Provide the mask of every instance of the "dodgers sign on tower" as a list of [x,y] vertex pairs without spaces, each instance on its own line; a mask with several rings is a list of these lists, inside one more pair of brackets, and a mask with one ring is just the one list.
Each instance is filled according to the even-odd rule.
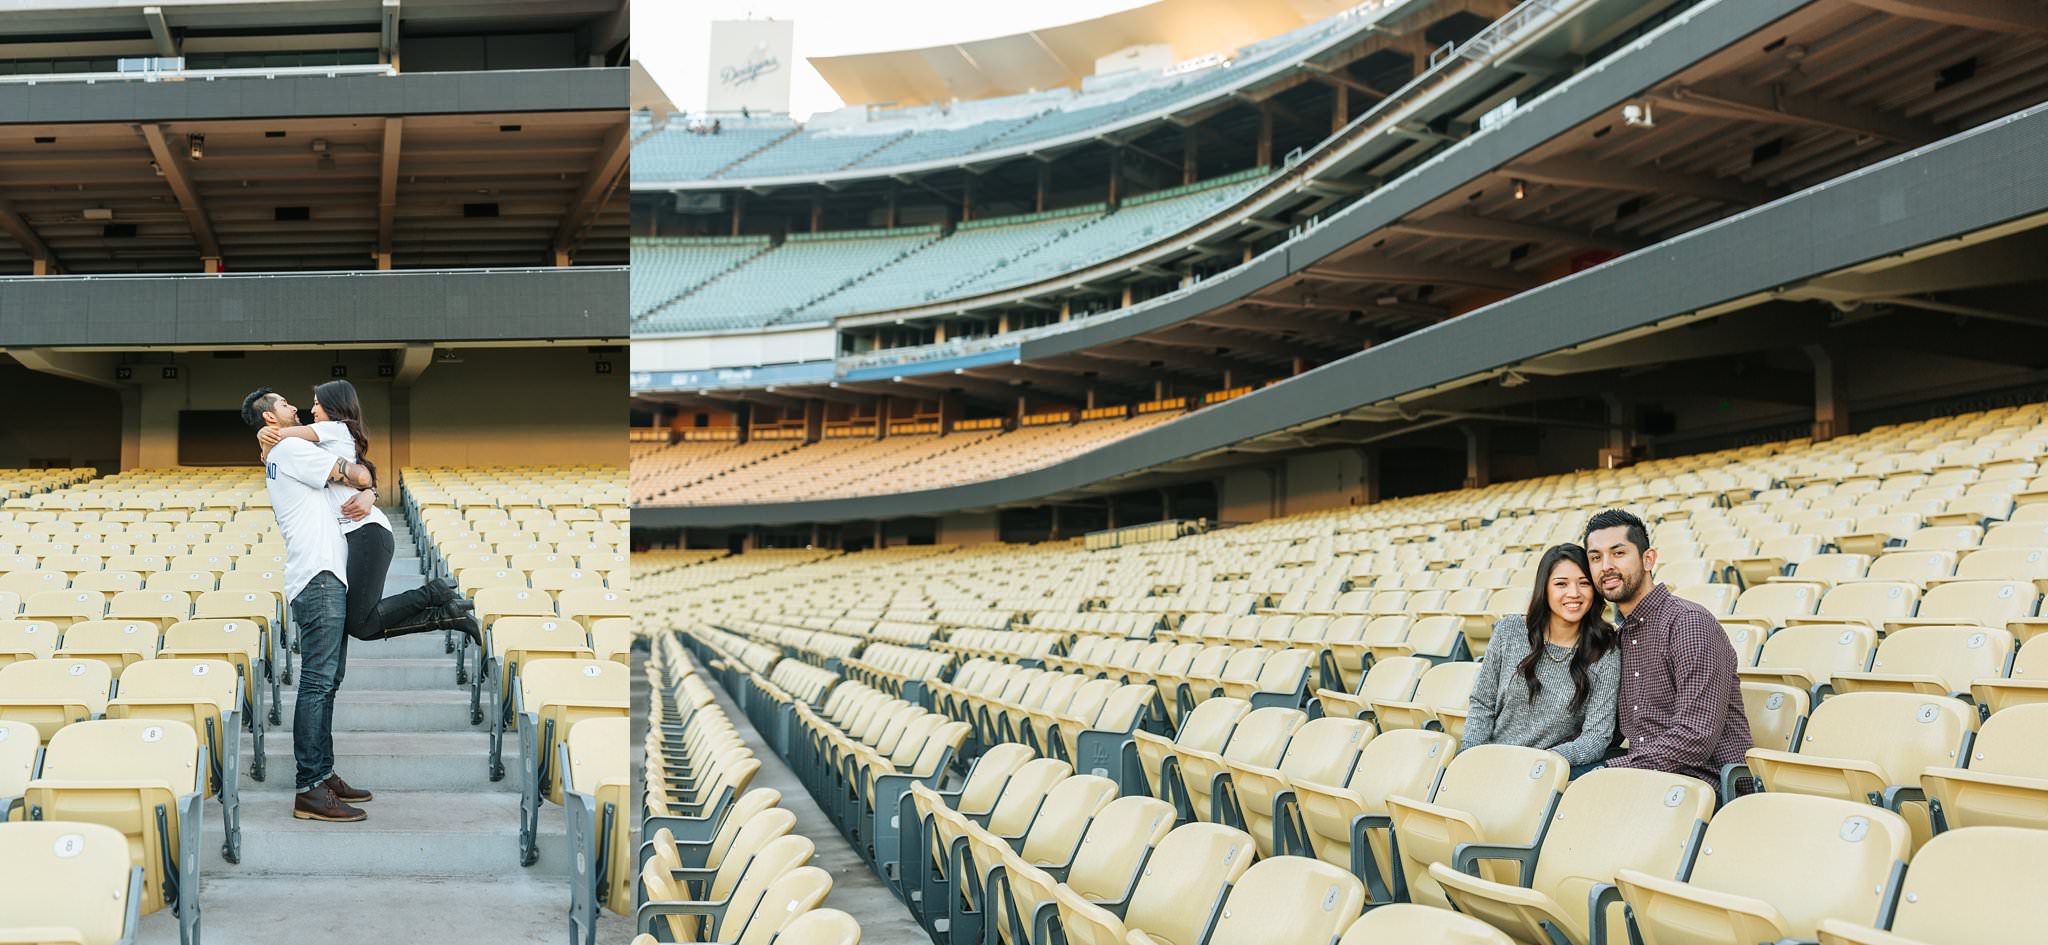
[[794,23],[786,20],[747,20],[739,21],[716,21],[711,24],[707,108],[711,113],[787,113],[789,109],[793,55]]

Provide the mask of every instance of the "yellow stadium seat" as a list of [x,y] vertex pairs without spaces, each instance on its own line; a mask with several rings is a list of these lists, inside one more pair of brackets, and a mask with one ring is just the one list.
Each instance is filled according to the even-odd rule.
[[1797,753],[1753,747],[1748,754],[1749,767],[1771,792],[1810,794],[1877,805],[1901,813],[1912,826],[1916,845],[1932,833],[1926,803],[1919,799],[1920,775],[1926,768],[1958,766],[1976,728],[1976,712],[1958,699],[1898,692],[1848,692],[1815,705]]
[[[629,703],[627,669],[614,662],[579,659],[537,659],[522,668],[515,692],[520,745],[522,802],[521,844],[523,865],[531,865],[537,858],[536,841],[541,801],[562,803],[560,772],[556,770],[555,747],[583,719],[626,715]],[[493,779],[503,776],[503,764],[494,757],[491,762]]]
[[[1481,918],[1525,945],[1549,945],[1553,929],[1577,945],[1615,941],[1625,922],[1613,881],[1619,869],[1632,869],[1675,879],[1685,876],[1717,801],[1714,788],[1696,779],[1655,771],[1612,768],[1593,771],[1569,785],[1539,845],[1459,849],[1453,864],[1433,863],[1428,870],[1458,911]],[[1506,882],[1480,878],[1480,863],[1488,859],[1519,864],[1519,873]]]
[[2009,826],[2048,829],[2048,760],[2039,749],[2048,740],[2048,703],[2010,707],[1987,718],[1967,754],[1967,767],[1929,766],[1920,773],[1919,782],[1928,797],[1936,831],[1950,827]]
[[1129,945],[1132,931],[1141,930],[1153,940],[1194,943],[1201,941],[1224,901],[1225,893],[1253,866],[1254,854],[1251,838],[1240,830],[1214,824],[1188,824],[1172,830],[1159,844],[1139,876],[1121,915],[1090,901],[1068,886],[1057,887],[1056,893],[1062,926],[1071,945]]
[[[1394,885],[1398,897],[1404,882],[1409,900],[1432,905],[1449,905],[1444,892],[1428,869],[1431,863],[1453,863],[1458,845],[1471,843],[1527,845],[1535,841],[1558,803],[1569,776],[1569,764],[1556,752],[1490,743],[1459,753],[1446,769],[1433,797],[1427,800],[1393,795],[1386,801],[1398,847]],[[1514,875],[1495,862],[1481,863],[1480,877],[1497,882],[1511,882]]]
[[2029,867],[2048,854],[2048,832],[2004,827],[1980,827],[1949,832],[1929,842],[1914,857],[1905,874],[1895,911],[1885,931],[1859,919],[1825,918],[1817,925],[1820,945],[2019,945],[2036,940],[2040,929],[2048,925],[2048,900],[2040,896]]
[[0,666],[0,720],[24,721],[36,727],[41,741],[46,743],[64,726],[97,718],[103,714],[112,689],[113,680],[111,668],[101,660],[54,657]]
[[221,801],[226,831],[223,856],[229,863],[239,862],[240,840],[239,776],[241,706],[245,703],[236,669],[225,660],[164,658],[136,665],[121,677],[117,697],[108,704],[106,718],[171,720],[190,726],[200,737],[210,762],[208,794]]
[[1900,880],[1911,846],[1911,831],[1897,814],[1867,805],[1830,798],[1765,792],[1736,798],[1717,812],[1709,824],[1691,875],[1682,881],[1622,868],[1615,877],[1645,945],[1752,945],[1784,939],[1812,939],[1819,924],[1828,918],[1870,923],[1880,915],[1886,890]]
[[0,619],[0,668],[17,661],[49,658],[54,653],[60,636],[57,625],[52,622],[8,619]]
[[[1365,744],[1353,769],[1342,783],[1321,783],[1299,778],[1292,781],[1297,821],[1288,831],[1307,840],[1312,854],[1328,863],[1347,868],[1365,882],[1371,903],[1394,901],[1391,826],[1387,803],[1395,795],[1429,801],[1456,751],[1458,741],[1442,731],[1402,730],[1374,737]],[[1284,820],[1290,815],[1283,804],[1277,814]]]
[[192,945],[199,921],[201,803],[207,792],[207,760],[197,733],[181,722],[152,719],[108,719],[68,725],[49,738],[41,771],[27,786],[22,803],[30,820],[91,822],[116,829],[126,836],[133,863],[144,871],[139,913],[146,916],[169,906],[178,916],[181,943]]
[[22,931],[8,936],[10,941],[113,945],[136,940],[144,882],[142,867],[131,864],[129,842],[120,831],[98,823],[54,822],[0,823],[0,886],[9,892],[0,898],[0,929]]
[[2035,636],[2019,649],[2013,658],[2009,675],[1994,675],[1977,678],[1971,682],[1972,697],[1985,712],[1994,714],[2010,706],[2048,702],[2048,637]]
[[61,630],[78,621],[98,619],[106,614],[106,596],[98,591],[39,591],[26,599],[20,618],[55,623]]
[[57,654],[68,657],[97,659],[107,663],[115,679],[120,679],[127,667],[142,661],[154,659],[160,645],[161,633],[155,622],[139,619],[82,620],[66,630]]
[[631,812],[627,806],[632,778],[628,764],[630,719],[622,717],[587,719],[574,725],[559,747],[557,769],[561,772],[565,817],[573,873],[570,916],[574,942],[594,941],[599,905],[621,915],[631,914],[634,906],[632,886],[637,846],[632,842]]

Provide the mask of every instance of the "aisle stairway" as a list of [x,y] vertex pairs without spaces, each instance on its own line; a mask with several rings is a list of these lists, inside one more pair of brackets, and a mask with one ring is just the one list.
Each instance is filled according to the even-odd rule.
[[[271,729],[266,740],[268,780],[256,783],[247,773],[254,749],[250,735],[243,733],[241,864],[225,863],[219,804],[208,802],[201,864],[203,945],[314,945],[431,941],[445,945],[566,942],[569,894],[562,808],[543,804],[537,864],[519,867],[517,743],[508,737],[505,761],[514,770],[498,783],[487,780],[487,729],[469,724],[467,690],[456,685],[453,658],[445,652],[441,633],[377,643],[352,642],[334,717],[337,770],[348,782],[376,794],[363,823],[335,824],[293,819],[292,737],[296,688],[283,689],[282,725]],[[409,526],[393,512],[395,554],[385,589],[387,595],[419,586],[424,580]],[[177,943],[176,922],[167,910],[144,920],[140,945]],[[629,940],[630,921],[606,912],[599,941]]]

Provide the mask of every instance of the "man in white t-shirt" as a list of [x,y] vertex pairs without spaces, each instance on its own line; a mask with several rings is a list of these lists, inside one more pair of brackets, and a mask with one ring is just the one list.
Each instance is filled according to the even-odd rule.
[[[366,482],[369,474],[363,467],[332,455],[305,440],[291,439],[280,442],[266,457],[265,476],[272,508],[286,545],[285,592],[299,636],[300,663],[293,735],[296,775],[294,818],[338,822],[362,821],[366,813],[339,800],[332,784],[337,781],[332,734],[332,714],[347,613],[347,548],[325,488],[330,481]],[[282,395],[265,388],[246,397],[241,415],[254,429],[296,424],[299,412]]]

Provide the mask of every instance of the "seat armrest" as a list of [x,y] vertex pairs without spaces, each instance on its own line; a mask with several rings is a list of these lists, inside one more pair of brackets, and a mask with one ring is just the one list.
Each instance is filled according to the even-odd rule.
[[1531,881],[1539,850],[1534,845],[1514,845],[1468,843],[1456,845],[1453,855],[1453,869],[1476,877],[1480,876],[1479,861],[1483,859],[1511,860],[1517,863],[1519,867],[1517,884],[1526,888]]

